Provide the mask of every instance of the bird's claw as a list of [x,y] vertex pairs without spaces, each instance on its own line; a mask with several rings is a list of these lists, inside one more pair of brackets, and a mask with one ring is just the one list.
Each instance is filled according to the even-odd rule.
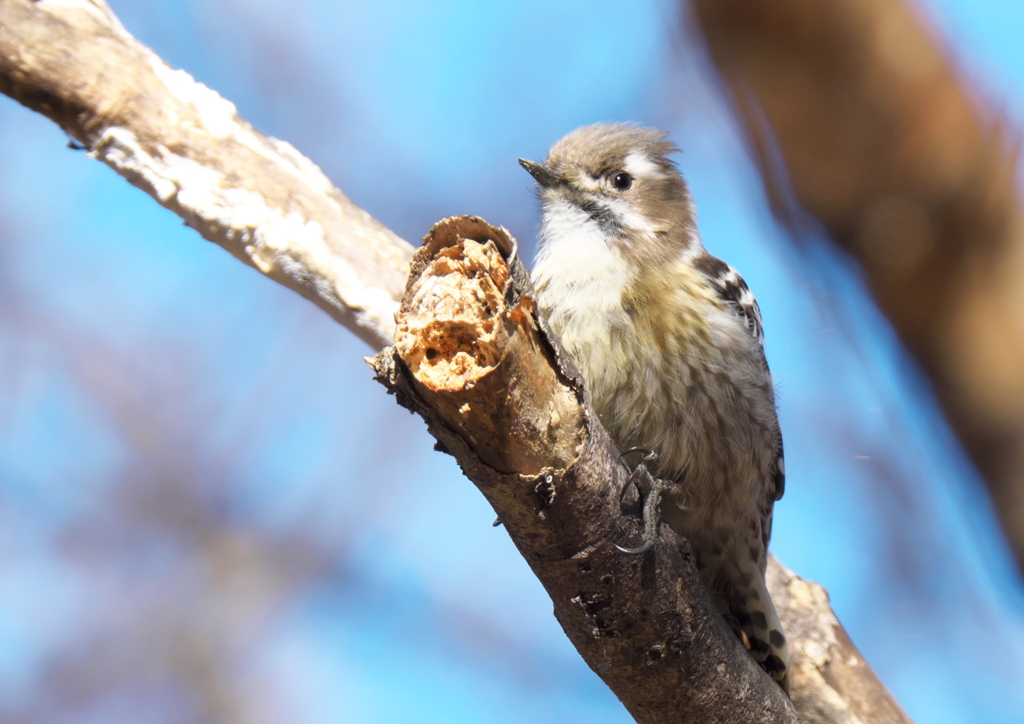
[[647,448],[637,446],[639,447],[633,447],[621,452],[619,458],[622,463],[626,466],[625,458],[626,456],[637,452],[641,452],[646,453],[642,462],[648,462],[657,458],[657,454],[654,450]]
[[629,554],[642,554],[649,550],[653,547],[653,540],[645,540],[640,546],[632,548],[625,547],[615,544],[615,547],[621,552]]
[[[643,519],[644,523],[643,542],[638,547],[625,547],[615,544],[616,549],[629,554],[643,554],[652,548],[657,534],[657,527],[660,515],[659,508],[662,495],[671,486],[669,482],[653,477],[644,463],[657,457],[655,452],[645,448],[632,448],[622,453],[621,458],[633,452],[642,451],[647,452],[643,461],[631,473],[626,485],[623,489],[623,495],[631,482],[636,485],[643,496],[643,487],[647,487],[647,491],[643,506]],[[644,478],[646,485],[642,487],[639,482]]]
[[[645,464],[652,461],[657,458],[657,453],[649,448],[639,447],[632,447],[620,453],[619,460],[630,472],[629,476],[620,493],[620,502],[631,485],[636,485],[638,491],[642,496],[643,492],[639,484],[639,480],[646,475],[647,479],[652,479],[647,469]],[[636,468],[630,469],[626,461],[626,456],[637,452],[641,452],[645,453],[644,457]]]

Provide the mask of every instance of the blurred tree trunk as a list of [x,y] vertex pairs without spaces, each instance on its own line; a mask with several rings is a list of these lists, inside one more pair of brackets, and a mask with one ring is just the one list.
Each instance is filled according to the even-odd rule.
[[1024,571],[1024,228],[1016,183],[1017,145],[1004,123],[971,94],[937,39],[913,7],[899,0],[693,0],[692,8],[714,62],[743,121],[777,217],[798,234],[809,231],[801,219],[807,213],[822,224],[829,238],[860,262],[879,305],[928,377],[957,435],[987,482],[999,518]]

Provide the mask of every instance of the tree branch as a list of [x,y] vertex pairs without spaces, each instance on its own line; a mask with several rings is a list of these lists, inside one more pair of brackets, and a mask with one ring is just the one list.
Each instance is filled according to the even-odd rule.
[[[406,406],[422,414],[442,448],[453,453],[490,502],[555,601],[556,616],[591,667],[612,687],[639,721],[796,721],[794,710],[776,685],[756,666],[711,607],[694,569],[687,544],[663,527],[653,554],[628,557],[610,544],[636,539],[636,517],[624,513],[618,496],[626,478],[615,449],[589,409],[576,372],[557,351],[534,314],[527,278],[507,234],[476,219],[442,222],[416,260],[394,349],[375,359],[377,374]],[[53,120],[100,159],[201,233],[266,275],[306,296],[377,349],[390,343],[411,254],[409,246],[342,195],[311,162],[285,143],[259,134],[223,98],[163,62],[126,33],[102,0],[0,0],[0,90]],[[769,583],[788,632],[794,668],[793,701],[805,722],[908,722],[896,706],[876,708],[885,690],[856,653],[829,608],[824,590],[800,580],[771,560]],[[491,239],[490,251],[483,245],[463,239]]]
[[827,235],[860,262],[881,308],[928,375],[951,424],[989,486],[998,515],[1024,571],[1024,337],[1024,223],[1017,185],[1017,141],[965,86],[938,43],[906,3],[890,0],[834,0],[825,4],[800,0],[693,0],[713,61],[727,84],[757,156],[777,217],[797,229],[801,213],[808,212],[824,225]]
[[771,556],[767,572],[767,585],[782,621],[790,647],[793,669],[793,688],[791,694],[795,706],[804,724],[829,724],[841,722],[851,724],[910,724],[910,719],[870,668],[843,628],[829,605],[827,592],[818,584],[801,579]]
[[[457,217],[439,222],[414,257],[409,283],[399,312],[395,347],[379,354],[372,362],[380,381],[398,396],[399,403],[423,416],[441,449],[455,456],[463,470],[488,499],[516,545],[552,598],[557,619],[584,659],[614,691],[638,722],[797,722],[796,714],[779,688],[753,662],[709,602],[685,541],[662,525],[654,551],[642,556],[623,554],[613,543],[638,538],[638,516],[625,514],[620,495],[629,478],[615,448],[588,405],[578,374],[536,315],[528,275],[515,254],[515,244],[505,230],[493,228],[476,217]],[[788,632],[794,665],[793,702],[806,722],[909,722],[839,627],[822,588],[801,580],[772,559],[770,583]]]
[[238,116],[235,106],[181,70],[173,70],[123,28],[103,0],[0,0],[0,91],[54,121],[90,153],[180,217],[203,236],[276,281],[308,298],[377,350],[391,342],[394,328],[393,316],[406,279],[412,247],[337,190],[319,168],[289,144],[263,135]]
[[379,378],[403,405],[420,414],[445,451],[450,451],[492,505],[511,538],[553,599],[556,618],[583,657],[614,691],[638,722],[798,722],[795,712],[780,688],[761,671],[710,605],[686,545],[664,526],[651,555],[625,555],[613,543],[638,537],[636,518],[623,516],[619,497],[629,478],[615,448],[585,402],[581,380],[540,327],[526,270],[514,255],[514,243],[506,233],[470,216],[440,221],[414,256],[413,269],[399,314],[395,348],[380,353],[373,362]]

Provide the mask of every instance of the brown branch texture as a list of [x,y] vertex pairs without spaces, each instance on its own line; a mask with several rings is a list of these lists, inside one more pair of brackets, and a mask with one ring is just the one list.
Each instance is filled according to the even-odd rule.
[[584,659],[614,691],[638,722],[775,722],[803,720],[809,722],[909,722],[868,667],[834,617],[822,588],[802,581],[773,560],[770,580],[790,637],[794,668],[793,709],[781,690],[756,665],[709,603],[685,542],[663,525],[654,551],[642,557],[621,553],[613,542],[637,538],[637,516],[623,509],[621,493],[629,477],[615,448],[588,405],[580,378],[536,313],[528,276],[507,233],[471,216],[440,221],[414,257],[412,272],[398,317],[396,344],[373,359],[379,378],[403,405],[423,416],[442,449],[456,456],[465,473],[488,499],[516,545],[552,598],[557,619]]

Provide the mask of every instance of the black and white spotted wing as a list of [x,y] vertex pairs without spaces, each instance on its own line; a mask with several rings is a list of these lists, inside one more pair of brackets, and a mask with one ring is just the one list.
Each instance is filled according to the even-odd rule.
[[[725,262],[707,253],[694,260],[693,266],[704,275],[723,301],[739,316],[752,336],[757,340],[761,363],[770,380],[770,373],[764,351],[764,332],[760,310],[755,298],[746,283],[737,271]],[[778,445],[778,453],[773,477],[774,489],[774,500],[779,500],[783,495],[785,487],[785,470],[782,438],[780,434]]]
[[763,350],[764,334],[760,310],[754,297],[746,283],[736,270],[722,260],[708,254],[704,254],[694,261],[694,267],[704,274],[721,299],[727,302],[741,318],[750,332],[762,346],[762,359],[764,359]]

